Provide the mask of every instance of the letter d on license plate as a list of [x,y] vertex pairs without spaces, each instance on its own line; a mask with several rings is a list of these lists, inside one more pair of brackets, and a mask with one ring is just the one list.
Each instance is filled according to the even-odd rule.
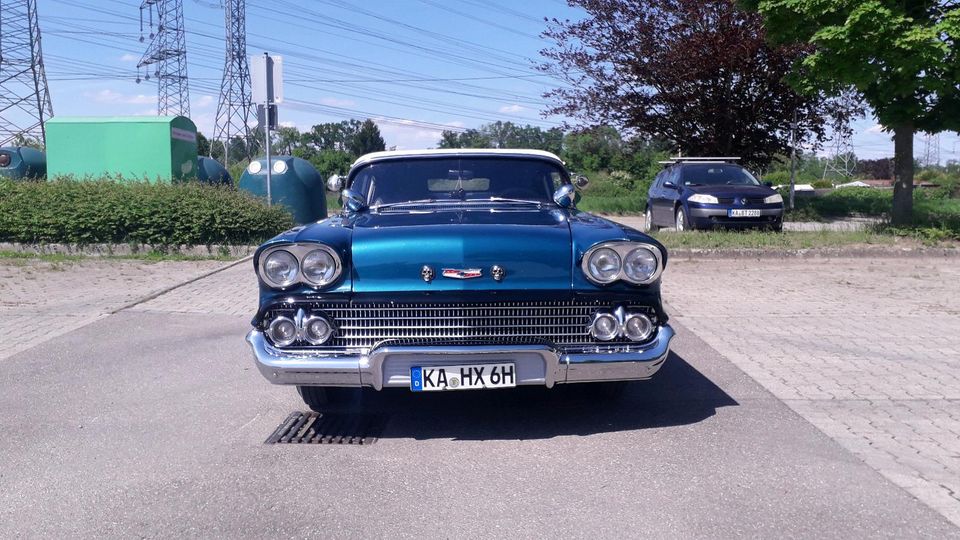
[[438,366],[417,366],[411,367],[410,387],[413,392],[430,391],[482,389],[516,387],[516,371],[514,363]]

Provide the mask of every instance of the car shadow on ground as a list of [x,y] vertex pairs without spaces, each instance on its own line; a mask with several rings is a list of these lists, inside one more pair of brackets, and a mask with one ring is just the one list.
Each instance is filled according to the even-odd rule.
[[693,424],[713,416],[718,408],[739,405],[736,401],[677,354],[671,353],[663,368],[652,380],[617,385],[595,384],[561,385],[552,389],[524,387],[511,390],[434,393],[414,393],[400,389],[365,393],[341,411],[348,414],[364,412],[385,415],[387,422],[381,438],[445,439],[462,440],[508,440],[541,439],[567,435],[581,435]]

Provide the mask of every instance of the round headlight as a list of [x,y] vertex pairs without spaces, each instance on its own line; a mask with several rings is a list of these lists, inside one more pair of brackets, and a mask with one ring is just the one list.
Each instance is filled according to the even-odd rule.
[[590,256],[587,264],[589,277],[595,281],[601,283],[609,283],[615,280],[621,269],[621,260],[617,252],[609,248],[600,248],[593,252]]
[[262,168],[262,164],[258,161],[253,161],[248,165],[247,170],[252,174],[257,174],[261,172]]
[[332,329],[329,323],[325,318],[318,316],[313,316],[304,321],[304,337],[310,344],[317,345],[322,344],[328,340],[332,334]]
[[273,172],[277,174],[284,174],[287,170],[287,165],[285,161],[280,160],[273,162],[272,168]]
[[646,315],[640,314],[632,314],[627,317],[624,323],[624,332],[629,339],[633,341],[645,341],[652,333],[653,329],[653,325],[651,321]]
[[268,334],[276,347],[284,347],[293,343],[297,337],[297,327],[293,320],[286,317],[281,316],[274,319],[270,324],[268,328]]
[[619,332],[619,323],[615,317],[609,313],[599,313],[594,316],[590,331],[594,338],[604,341],[608,341],[614,339]]
[[263,262],[262,265],[264,279],[271,285],[275,287],[286,287],[291,285],[296,282],[299,269],[296,257],[289,252],[284,250],[278,250],[269,254]]
[[649,281],[656,273],[658,269],[658,261],[653,252],[649,249],[644,247],[640,247],[629,252],[625,257],[623,267],[624,273],[628,280],[637,283],[643,283]]
[[333,252],[328,249],[321,248],[313,250],[305,255],[302,262],[302,269],[304,277],[312,284],[322,286],[332,283],[338,276],[340,271],[339,267],[339,263]]

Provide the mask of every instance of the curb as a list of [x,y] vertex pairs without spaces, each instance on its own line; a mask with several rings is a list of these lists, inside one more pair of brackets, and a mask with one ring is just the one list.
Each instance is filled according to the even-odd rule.
[[252,259],[253,255],[248,255],[238,260],[227,263],[212,270],[191,278],[185,281],[169,286],[108,312],[109,316],[131,308],[143,303],[147,302],[174,290],[231,268]]
[[960,249],[952,248],[876,246],[862,247],[813,248],[805,249],[751,248],[743,249],[681,248],[668,248],[668,257],[673,260],[750,259],[787,259],[791,258],[802,259],[829,258],[874,258],[878,257],[899,258],[951,258],[960,257]]
[[157,246],[146,244],[62,244],[58,243],[46,244],[40,244],[9,242],[0,242],[0,250],[45,255],[123,256],[142,254],[155,252],[193,256],[223,256],[238,257],[247,256],[253,253],[258,246],[246,245],[225,245],[221,244],[201,245]]

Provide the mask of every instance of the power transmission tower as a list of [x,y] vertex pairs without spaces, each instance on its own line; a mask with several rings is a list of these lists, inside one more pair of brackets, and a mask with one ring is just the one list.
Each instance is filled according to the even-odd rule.
[[924,143],[924,147],[921,162],[924,167],[929,167],[939,165],[940,159],[940,138],[939,134],[926,134],[923,139]]
[[854,152],[854,149],[850,141],[851,136],[848,130],[842,130],[835,133],[833,144],[833,148],[825,166],[822,179],[826,180],[830,180],[835,184],[842,183],[848,180],[852,177],[857,164],[857,159]]
[[44,123],[53,113],[41,50],[41,39],[35,0],[0,0],[0,147],[33,139],[46,143]]
[[[185,35],[182,0],[144,0],[140,7],[140,41],[143,42],[144,16],[146,11],[151,41],[137,67],[144,70],[143,80],[149,80],[152,74],[158,81],[158,116],[175,115],[190,116],[190,110],[186,54]],[[137,83],[142,81],[138,73]]]
[[250,73],[246,50],[245,19],[245,0],[222,0],[225,16],[226,48],[224,69],[211,148],[212,154],[214,141],[221,141],[224,149],[224,165],[229,166],[231,140],[235,137],[243,138],[242,156],[233,156],[237,159],[250,157],[253,140],[249,122],[255,111],[252,106]]

